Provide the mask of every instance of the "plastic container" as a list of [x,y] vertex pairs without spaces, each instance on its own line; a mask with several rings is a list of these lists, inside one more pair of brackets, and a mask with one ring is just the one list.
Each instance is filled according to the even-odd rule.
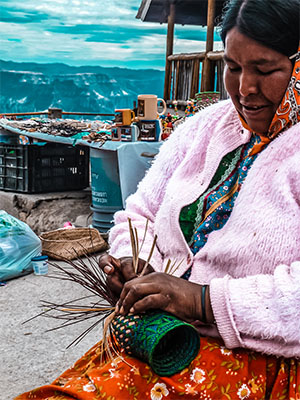
[[73,146],[55,143],[47,143],[43,145],[32,144],[28,145],[16,144],[6,144],[0,143],[0,190],[30,193],[41,193],[62,191],[79,190],[83,189],[89,185],[89,147]]
[[125,203],[128,196],[135,192],[139,183],[152,163],[153,155],[158,153],[161,142],[155,142],[149,143],[138,141],[134,143],[113,142],[107,143],[106,148],[97,149],[93,148],[90,149],[91,176],[92,204],[93,217],[92,226],[102,232],[106,233],[113,225],[112,221],[115,213],[125,207]]
[[113,215],[117,211],[122,209],[123,207],[122,197],[120,183],[118,162],[117,157],[117,152],[113,151],[104,151],[91,149],[90,155],[91,171],[92,206],[91,209],[93,212],[93,220],[92,225],[101,232],[107,232],[112,226]]
[[90,207],[93,212],[92,222],[92,226],[102,233],[107,233],[110,228],[112,228],[113,224],[113,217],[114,213],[120,210],[120,208],[114,207],[94,207],[92,206]]
[[44,255],[40,255],[40,256],[33,257],[31,260],[34,274],[37,275],[46,275],[48,272],[48,256]]
[[19,135],[12,133],[9,131],[0,127],[0,143],[11,144],[18,144],[19,142]]

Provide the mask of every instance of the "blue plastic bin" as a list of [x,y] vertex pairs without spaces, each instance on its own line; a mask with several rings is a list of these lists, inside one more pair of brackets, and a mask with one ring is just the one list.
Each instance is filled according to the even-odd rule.
[[132,142],[128,143],[120,142],[106,142],[101,149],[94,148],[90,148],[91,177],[92,199],[92,204],[93,218],[92,225],[101,232],[107,232],[112,226],[113,216],[115,212],[124,208],[127,197],[136,191],[137,185],[144,176],[147,170],[150,166],[153,160],[148,154],[157,153],[161,144],[158,142],[146,143],[148,142]]
[[93,218],[92,225],[101,232],[107,232],[112,226],[113,214],[118,210],[122,209],[123,205],[120,185],[119,170],[117,156],[117,152],[113,151],[109,151],[99,150],[91,148],[90,151],[91,175],[92,203],[91,209],[93,212]]

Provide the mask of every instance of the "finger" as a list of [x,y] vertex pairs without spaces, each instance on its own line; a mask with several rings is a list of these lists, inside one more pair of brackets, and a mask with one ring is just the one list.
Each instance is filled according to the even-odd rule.
[[107,254],[104,254],[100,256],[98,260],[98,264],[101,270],[107,273],[113,268],[112,263],[112,258],[111,256]]
[[157,309],[164,310],[168,307],[169,303],[169,299],[165,296],[163,294],[159,293],[160,294],[152,294],[142,298],[143,299],[139,300],[133,304],[133,305],[128,312],[136,314],[138,313],[142,313],[148,310],[153,309]]
[[131,291],[133,296],[136,291],[138,296],[138,294],[139,290],[142,294],[143,290],[145,294],[156,293],[163,290],[162,286],[157,278],[158,278],[157,274],[160,274],[158,273],[153,273],[153,275],[149,276],[150,275],[141,276],[143,277],[135,276],[133,280],[127,281],[124,285],[123,290],[120,297],[120,303],[123,302],[129,291]]
[[100,268],[107,276],[106,282],[113,296],[115,301],[119,298],[124,282],[122,278],[122,275],[120,271],[120,261],[117,259],[106,253],[98,259],[98,264]]
[[111,291],[114,293],[119,297],[120,294],[122,290],[124,283],[121,276],[117,274],[107,275],[107,283]]
[[107,274],[112,274],[118,269],[121,267],[121,263],[120,260],[113,257],[107,254],[103,254],[99,259],[98,263],[100,268]]
[[124,315],[128,313],[132,306],[139,300],[145,297],[150,295],[159,293],[158,285],[155,285],[151,283],[146,283],[148,282],[143,283],[143,278],[137,278],[132,281],[126,283],[124,286],[120,296],[119,304],[120,310],[120,314]]
[[[133,260],[131,257],[130,259],[126,259],[124,262],[122,259],[122,267],[121,267],[124,279],[127,282],[132,280],[135,279],[140,276],[140,272],[143,271],[144,266],[146,263],[144,260],[140,259],[138,264],[137,273],[134,271]],[[154,270],[149,264],[146,269],[146,271],[142,276],[147,275],[155,271]]]
[[137,271],[139,276],[141,276],[149,274],[153,272],[155,272],[154,271],[153,267],[149,264],[145,267],[146,262],[144,260],[140,260],[139,264],[138,265],[138,269]]
[[129,281],[137,277],[136,273],[135,273],[133,265],[133,261],[132,257],[124,257],[120,259],[121,265],[121,269],[124,279],[124,281]]

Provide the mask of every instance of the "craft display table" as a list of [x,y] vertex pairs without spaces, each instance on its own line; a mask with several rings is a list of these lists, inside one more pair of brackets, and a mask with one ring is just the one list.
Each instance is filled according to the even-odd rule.
[[112,225],[113,214],[117,211],[125,207],[125,202],[128,196],[135,192],[138,184],[152,163],[154,155],[158,153],[160,147],[163,142],[149,142],[143,141],[133,142],[113,141],[109,140],[104,143],[95,142],[91,142],[81,139],[75,140],[70,137],[66,137],[56,136],[39,132],[29,132],[17,129],[1,123],[1,127],[9,131],[19,135],[24,135],[42,141],[59,143],[68,145],[83,146],[88,146],[90,149],[90,180],[92,192],[92,201],[91,208],[93,212],[93,220],[92,225],[101,231],[106,232]]

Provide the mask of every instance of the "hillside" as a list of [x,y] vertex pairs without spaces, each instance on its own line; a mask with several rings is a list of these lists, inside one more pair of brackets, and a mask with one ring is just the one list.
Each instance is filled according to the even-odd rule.
[[91,66],[73,67],[61,63],[49,64],[27,63],[18,63],[0,60],[0,113],[17,112],[42,111],[52,107],[58,107],[66,111],[113,113],[115,108],[133,108],[133,101],[137,100],[137,95],[143,93],[155,94],[162,97],[164,73],[158,70],[135,70],[123,68],[108,68]]

